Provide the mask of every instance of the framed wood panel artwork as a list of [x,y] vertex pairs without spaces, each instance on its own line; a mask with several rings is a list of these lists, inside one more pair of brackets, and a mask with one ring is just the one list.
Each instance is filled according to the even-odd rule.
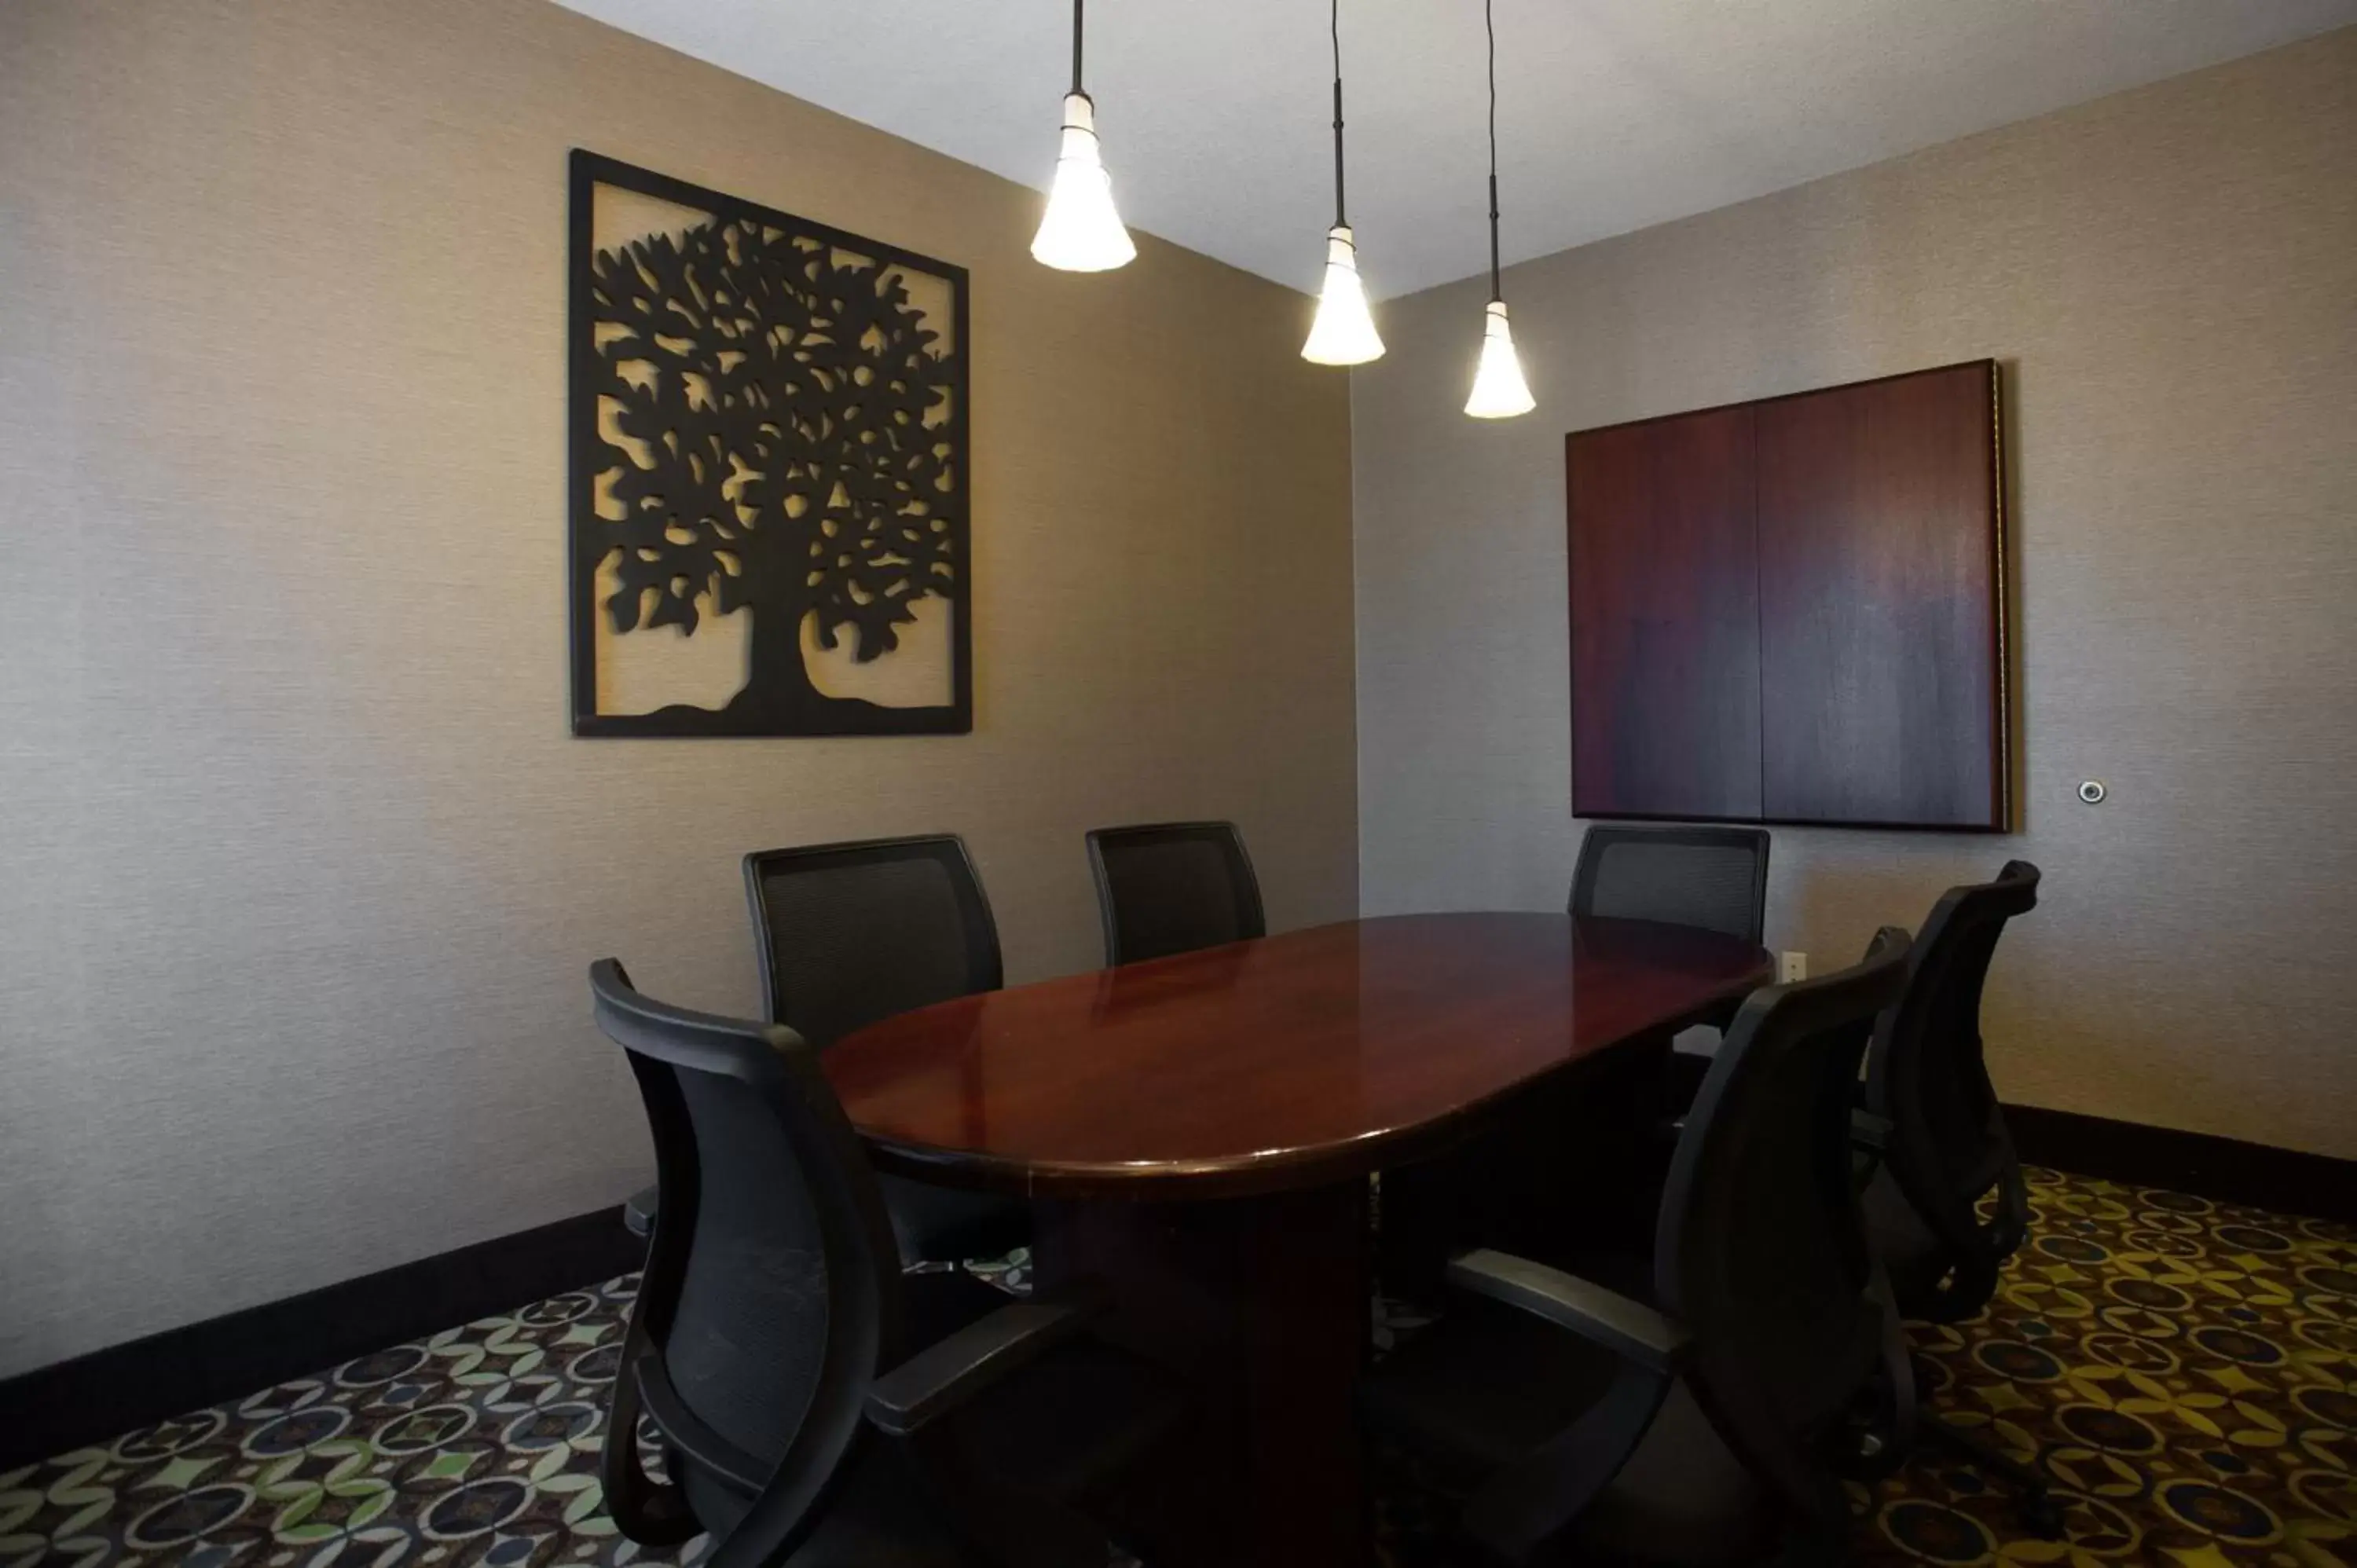
[[1567,438],[1574,813],[1581,817],[1699,820],[2005,832],[2012,825],[2001,385],[1995,361],[1980,361],[1574,434]]
[[583,736],[834,736],[968,732],[972,726],[968,281],[964,268],[577,149],[572,156],[569,307],[570,568],[573,728]]

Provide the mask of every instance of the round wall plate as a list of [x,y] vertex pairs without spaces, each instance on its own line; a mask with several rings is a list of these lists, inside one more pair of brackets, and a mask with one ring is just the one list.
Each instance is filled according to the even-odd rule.
[[2105,785],[2100,780],[2090,779],[2083,782],[2078,788],[2079,798],[2084,802],[2091,805],[2102,802],[2106,798],[2107,790]]

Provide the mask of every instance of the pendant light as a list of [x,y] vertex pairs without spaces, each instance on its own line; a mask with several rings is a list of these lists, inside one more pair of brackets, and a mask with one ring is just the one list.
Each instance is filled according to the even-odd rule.
[[1464,412],[1472,417],[1491,419],[1511,417],[1528,413],[1535,406],[1514,349],[1500,283],[1499,212],[1497,190],[1495,41],[1492,0],[1483,0],[1489,55],[1489,99],[1491,296],[1485,311],[1484,332],[1475,379]]
[[1384,347],[1372,320],[1356,263],[1354,239],[1345,213],[1342,90],[1339,37],[1339,0],[1330,0],[1329,23],[1333,45],[1334,150],[1337,217],[1328,234],[1328,255],[1318,306],[1308,338],[1300,351],[1304,359],[1316,363],[1345,366],[1369,362],[1383,355]]
[[1071,272],[1096,272],[1118,268],[1135,257],[1135,246],[1115,209],[1094,125],[1092,101],[1082,88],[1082,0],[1074,0],[1072,35],[1072,83],[1065,99],[1060,153],[1045,213],[1030,247],[1034,259],[1049,267]]

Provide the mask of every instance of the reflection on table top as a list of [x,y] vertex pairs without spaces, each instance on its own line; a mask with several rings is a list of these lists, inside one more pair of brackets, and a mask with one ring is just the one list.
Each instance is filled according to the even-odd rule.
[[826,1071],[881,1164],[942,1182],[1047,1195],[1118,1194],[1173,1197],[1269,1190],[1349,1178],[1455,1136],[1467,1116],[1518,1086],[1631,1040],[1674,1027],[1769,979],[1767,955],[1739,940],[1675,926],[1524,912],[1397,916],[1342,923],[964,998],[884,1020],[839,1042],[825,1054]]

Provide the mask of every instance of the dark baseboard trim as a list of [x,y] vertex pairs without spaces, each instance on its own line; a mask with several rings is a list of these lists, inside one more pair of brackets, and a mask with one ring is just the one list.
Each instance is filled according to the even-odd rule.
[[2357,1162],[2208,1135],[2035,1107],[2007,1105],[2003,1112],[2023,1161],[2099,1178],[2183,1191],[2223,1201],[2357,1226]]
[[104,1441],[188,1412],[236,1399],[369,1353],[611,1278],[640,1265],[645,1243],[629,1234],[616,1207],[555,1222],[114,1347],[0,1381],[0,1471]]

